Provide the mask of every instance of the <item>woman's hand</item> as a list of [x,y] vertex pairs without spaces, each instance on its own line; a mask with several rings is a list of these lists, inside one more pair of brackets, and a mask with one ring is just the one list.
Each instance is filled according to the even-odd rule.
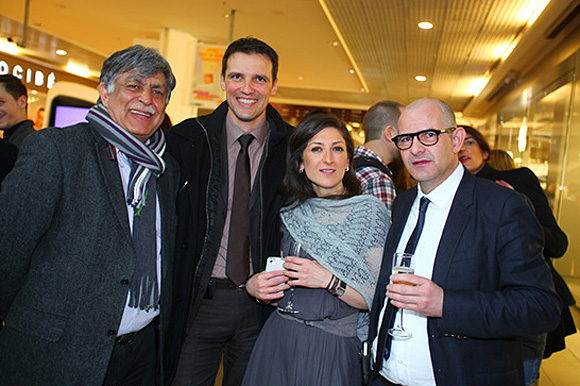
[[317,262],[316,261],[294,256],[287,256],[285,259],[284,267],[288,271],[284,271],[284,273],[288,278],[296,280],[290,280],[289,283],[292,286],[299,286],[313,288],[326,288],[328,285],[332,277],[331,273]]

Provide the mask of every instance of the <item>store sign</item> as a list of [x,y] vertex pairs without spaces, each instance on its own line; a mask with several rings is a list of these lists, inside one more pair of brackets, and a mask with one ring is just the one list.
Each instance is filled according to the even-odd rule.
[[10,74],[20,79],[25,86],[30,90],[34,90],[46,94],[54,85],[58,81],[64,81],[83,84],[92,87],[97,87],[98,81],[77,76],[47,65],[43,65],[41,62],[28,60],[20,56],[14,56],[0,52],[0,75]]
[[40,88],[46,87],[47,89],[51,89],[53,87],[56,80],[56,75],[52,72],[45,71],[29,68],[31,67],[26,68],[19,64],[15,64],[11,67],[6,61],[0,59],[0,75],[11,74],[19,79],[27,85],[33,85]]

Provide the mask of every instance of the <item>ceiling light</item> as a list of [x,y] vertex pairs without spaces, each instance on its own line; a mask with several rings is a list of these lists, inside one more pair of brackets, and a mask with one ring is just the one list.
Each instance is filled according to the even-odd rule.
[[515,48],[517,44],[519,41],[519,39],[514,39],[502,55],[501,58],[502,61],[506,60]]
[[18,53],[18,49],[17,44],[6,39],[0,39],[0,51],[2,51],[12,55],[17,55]]
[[69,53],[66,50],[62,49],[58,49],[55,51],[56,55],[63,56],[65,56]]
[[84,66],[76,64],[72,62],[69,62],[66,67],[66,71],[73,74],[83,77],[87,78],[90,76],[90,72],[88,68]]
[[517,16],[517,18],[520,22],[525,23],[529,25],[533,24],[548,4],[549,4],[550,0],[535,0],[531,1],[528,1],[520,10]]
[[518,136],[518,148],[519,152],[523,152],[526,150],[527,144],[527,133],[528,129],[526,121],[526,117],[523,117],[523,122],[519,129]]
[[478,96],[485,87],[489,81],[489,78],[485,77],[481,77],[472,81],[467,91],[469,95]]
[[433,28],[433,24],[429,22],[425,21],[418,23],[418,27],[421,29],[425,30],[429,30]]
[[350,69],[348,72],[351,74],[355,74],[356,73],[354,69]]
[[304,81],[304,77],[302,76],[298,76],[298,80],[302,81],[303,79]]
[[427,77],[422,75],[417,75],[415,78],[415,80],[419,82],[423,82],[427,81]]
[[541,14],[549,3],[550,3],[550,0],[542,0],[536,9],[532,14],[528,20],[527,23],[529,25],[533,24]]
[[334,41],[330,43],[332,44],[331,45],[334,47],[338,47],[340,45],[338,41]]

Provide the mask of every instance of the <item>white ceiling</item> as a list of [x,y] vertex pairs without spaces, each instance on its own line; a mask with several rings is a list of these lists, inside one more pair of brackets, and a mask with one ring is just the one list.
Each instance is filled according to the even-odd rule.
[[[480,117],[491,109],[496,102],[490,97],[506,78],[515,79],[521,76],[570,30],[570,26],[554,38],[546,39],[548,32],[573,10],[578,8],[579,0],[552,0],[534,25],[527,27],[520,14],[524,8],[541,0],[193,0],[141,1],[127,0],[30,0],[29,25],[34,29],[58,37],[49,39],[45,34],[32,31],[27,42],[29,48],[36,49],[43,58],[59,63],[53,52],[55,47],[65,46],[69,42],[90,50],[90,54],[68,46],[70,56],[78,55],[97,71],[101,60],[113,52],[133,44],[136,39],[159,39],[162,28],[173,28],[186,31],[204,43],[228,45],[232,17],[224,17],[234,9],[233,37],[254,36],[266,41],[276,49],[280,56],[278,100],[299,104],[366,109],[380,99],[393,99],[406,104],[417,98],[428,96],[444,99],[456,110],[474,117]],[[25,0],[5,0],[0,5],[0,35],[17,37],[20,32],[19,25],[11,20],[23,22]],[[522,38],[507,61],[499,61],[495,48],[509,43],[518,35]],[[491,80],[478,98],[468,91],[471,82],[486,74]],[[427,31],[417,29],[417,23],[425,20],[432,22],[435,28]],[[417,82],[414,78],[418,74],[427,76],[427,82]]]

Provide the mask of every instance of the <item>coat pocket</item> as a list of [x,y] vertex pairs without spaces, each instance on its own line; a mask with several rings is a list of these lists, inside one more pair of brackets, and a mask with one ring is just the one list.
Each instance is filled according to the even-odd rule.
[[6,325],[5,328],[12,329],[24,334],[41,338],[51,342],[56,342],[62,337],[68,318],[62,316],[51,314],[14,303],[10,309],[5,321]]

